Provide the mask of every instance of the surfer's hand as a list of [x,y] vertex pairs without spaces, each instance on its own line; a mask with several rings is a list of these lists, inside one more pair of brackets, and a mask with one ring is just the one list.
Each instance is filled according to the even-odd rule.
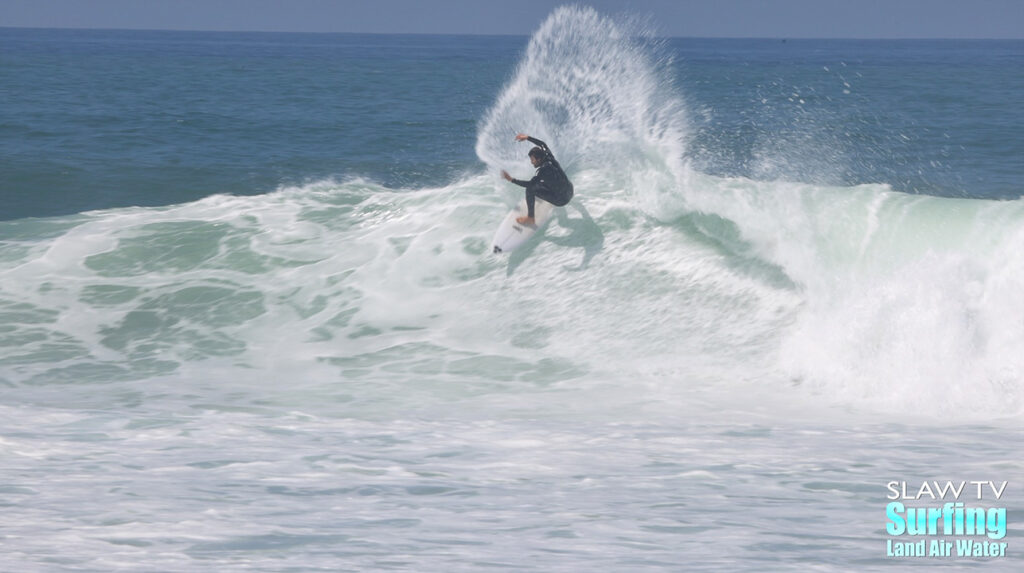
[[502,169],[501,174],[501,175],[504,179],[508,181],[512,181],[512,177],[509,175],[507,171],[503,170]]
[[515,140],[520,142],[528,139],[529,138],[528,134],[520,133],[516,135]]

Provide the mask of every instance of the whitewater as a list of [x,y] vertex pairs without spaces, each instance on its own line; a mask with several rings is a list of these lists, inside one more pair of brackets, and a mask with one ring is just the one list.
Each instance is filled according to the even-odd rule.
[[[922,561],[915,566],[1009,570],[1019,568],[1022,386],[1024,367],[1024,204],[1011,200],[906,193],[885,182],[845,183],[716,173],[700,156],[698,124],[670,48],[640,24],[573,7],[554,10],[532,37],[475,129],[476,165],[442,184],[394,186],[359,174],[320,178],[253,195],[216,194],[188,202],[142,207],[119,206],[54,217],[28,217],[0,222],[0,466],[5,562],[19,570],[418,571],[745,570],[885,570],[909,565],[885,555],[885,486],[890,480],[1007,479],[1008,556]],[[577,196],[534,241],[508,256],[492,255],[488,239],[521,190],[500,180],[500,170],[527,176],[526,146],[512,140],[519,131],[547,141],[575,184]]]

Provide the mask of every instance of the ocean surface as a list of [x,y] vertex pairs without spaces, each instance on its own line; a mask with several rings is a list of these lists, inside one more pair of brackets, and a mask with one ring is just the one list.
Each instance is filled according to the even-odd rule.
[[[553,11],[531,37],[331,35],[0,29],[0,541],[5,571],[741,571],[1022,570],[1024,561],[1024,41],[664,40],[653,26],[574,7]],[[1006,556],[896,557],[886,542],[919,540],[887,532],[888,483],[1007,481],[1002,497],[963,495],[961,503],[1007,510]],[[523,179],[532,172],[517,131],[546,140],[576,185],[576,197],[533,242],[508,256],[491,255],[490,238],[522,190],[500,179],[502,168]]]

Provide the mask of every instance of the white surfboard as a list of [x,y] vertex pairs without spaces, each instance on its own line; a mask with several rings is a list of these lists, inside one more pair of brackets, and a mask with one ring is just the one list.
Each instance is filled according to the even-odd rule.
[[528,215],[526,200],[524,197],[518,205],[509,212],[497,229],[492,243],[494,253],[509,253],[526,242],[540,229],[544,226],[551,217],[555,208],[552,204],[538,198],[535,202],[535,225],[524,225],[516,222],[516,218]]

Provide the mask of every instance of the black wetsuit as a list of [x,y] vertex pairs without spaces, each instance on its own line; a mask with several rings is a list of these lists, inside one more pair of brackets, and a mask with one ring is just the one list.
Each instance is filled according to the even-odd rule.
[[544,155],[541,165],[537,169],[535,176],[528,181],[512,179],[511,182],[526,188],[526,198],[529,217],[534,217],[535,198],[540,198],[556,206],[563,206],[569,203],[574,194],[573,186],[546,144],[542,141],[529,136],[527,139],[541,149]]

